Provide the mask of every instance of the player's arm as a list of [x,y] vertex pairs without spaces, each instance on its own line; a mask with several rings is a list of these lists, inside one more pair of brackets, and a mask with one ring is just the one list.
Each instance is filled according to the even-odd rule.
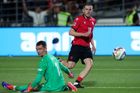
[[95,55],[96,50],[95,43],[94,45],[94,41],[95,40],[91,39],[92,50],[94,53]]
[[71,78],[75,77],[74,76],[72,72],[65,66],[60,62],[59,61],[59,65],[62,71],[63,71]]
[[29,83],[27,89],[23,91],[26,92],[30,92],[36,88],[39,84],[43,76],[45,71],[41,70],[40,66],[38,69],[38,73],[35,79],[32,83]]
[[27,14],[28,14],[28,11],[27,6],[25,0],[22,0],[22,4],[24,13]]
[[69,32],[69,35],[73,36],[82,37],[80,36],[87,37],[90,35],[91,31],[89,31],[85,33],[76,32],[72,27]]
[[72,26],[69,32],[69,35],[77,37],[88,37],[90,35],[91,31],[92,30],[88,30],[86,33],[82,33],[77,31],[81,26],[80,27],[82,20],[81,21],[79,17],[76,18],[75,18]]
[[39,85],[40,81],[41,81],[44,74],[47,66],[46,65],[43,61],[41,62],[40,62],[37,75],[35,79],[32,83],[31,85],[33,89],[34,88]]
[[39,85],[40,82],[43,76],[43,71],[38,71],[38,73],[35,79],[32,83],[31,85],[33,89],[34,88]]
[[[35,79],[32,83],[29,83],[27,89],[23,92],[30,92],[36,88],[39,84],[43,76],[43,72],[45,71],[38,71],[38,73]],[[38,68],[38,70],[39,70],[39,69]]]
[[34,14],[35,16],[35,12],[33,11],[28,10],[25,0],[22,0],[23,9],[24,13],[32,17],[33,17]]

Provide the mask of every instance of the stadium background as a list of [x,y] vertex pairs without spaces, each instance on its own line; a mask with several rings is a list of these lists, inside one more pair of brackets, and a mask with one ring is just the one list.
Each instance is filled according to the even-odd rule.
[[[74,1],[78,9],[78,15],[82,6],[86,2],[91,2],[95,6],[95,10],[92,16],[97,19],[97,23],[94,31],[95,41],[97,49],[97,53],[94,57],[95,62],[94,67],[91,72],[83,82],[86,88],[82,89],[79,89],[79,93],[122,93],[139,93],[140,89],[140,61],[139,63],[140,57],[140,26],[125,26],[124,19],[126,14],[125,9],[126,11],[125,5],[136,5],[139,13],[140,11],[140,0],[52,0],[55,3],[60,5],[64,5],[68,2]],[[67,56],[69,51],[70,45],[72,38],[67,34],[70,28],[69,26],[65,27],[60,27],[52,23],[54,22],[47,23],[46,21],[46,25],[42,27],[39,26],[33,27],[32,19],[29,17],[24,15],[23,11],[21,6],[22,0],[1,0],[0,3],[0,82],[5,81],[13,84],[20,85],[26,84],[32,81],[36,74],[37,63],[40,58],[36,56],[35,47],[35,43],[39,40],[45,40],[48,44],[49,53],[54,54],[63,58],[63,59],[67,59]],[[125,60],[121,61],[117,61],[113,59],[112,54],[113,48],[118,47],[116,46],[121,46],[125,48],[127,56],[126,56]],[[31,0],[27,0],[28,8],[33,10],[36,5],[35,5],[34,1],[38,3],[44,10],[45,8],[49,9],[50,2],[51,0]],[[83,67],[84,66],[78,63],[78,65],[72,70],[76,77]],[[57,36],[61,41],[55,45],[52,44],[52,39]],[[0,93],[11,93],[11,91],[6,90],[0,86]],[[74,79],[68,79],[66,75],[65,76],[66,81],[74,81]],[[46,4],[43,2],[47,2]],[[67,11],[71,12],[70,10]]]

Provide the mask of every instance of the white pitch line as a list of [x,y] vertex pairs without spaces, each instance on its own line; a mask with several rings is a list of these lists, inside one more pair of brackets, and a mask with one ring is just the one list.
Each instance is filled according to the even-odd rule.
[[[96,70],[103,70],[110,71],[108,70],[119,71],[124,70],[129,71],[130,70],[135,71],[140,70],[140,69],[94,69],[93,67],[93,71]],[[79,69],[72,69],[75,70],[81,70]]]
[[[102,70],[107,71],[111,71],[109,70],[116,71],[124,71],[122,70],[127,71],[139,71],[140,69],[93,69],[93,71],[99,70],[102,71]],[[0,70],[37,70],[37,68],[0,68]],[[75,70],[82,70],[80,69],[72,69]]]
[[99,88],[108,89],[140,89],[140,87],[84,87],[87,88],[96,88],[101,89]]
[[95,70],[140,70],[140,69],[92,69]]

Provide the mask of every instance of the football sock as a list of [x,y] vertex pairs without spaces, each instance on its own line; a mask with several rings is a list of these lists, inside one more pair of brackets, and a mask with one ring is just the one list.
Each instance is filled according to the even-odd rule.
[[84,79],[82,77],[78,76],[75,82],[79,83]]

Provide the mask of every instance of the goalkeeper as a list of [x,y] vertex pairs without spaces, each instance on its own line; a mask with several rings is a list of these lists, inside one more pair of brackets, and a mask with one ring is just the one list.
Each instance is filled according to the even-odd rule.
[[[73,78],[73,75],[68,68],[63,65],[62,63],[57,60],[57,58],[47,53],[47,46],[45,41],[40,41],[38,42],[37,42],[36,46],[36,50],[39,56],[43,57],[42,58],[39,63],[38,69],[38,73],[35,79],[32,83],[27,84],[29,85],[20,86],[16,86],[11,84],[5,83],[7,82],[2,82],[2,86],[7,89],[12,90],[24,92],[41,91],[46,91],[50,92],[57,91],[63,91],[68,90],[77,91],[77,88],[70,82],[69,81],[66,85],[65,83],[63,75],[61,70],[62,70],[69,75],[69,77]],[[45,80],[44,84],[40,84],[41,81],[44,76]]]

